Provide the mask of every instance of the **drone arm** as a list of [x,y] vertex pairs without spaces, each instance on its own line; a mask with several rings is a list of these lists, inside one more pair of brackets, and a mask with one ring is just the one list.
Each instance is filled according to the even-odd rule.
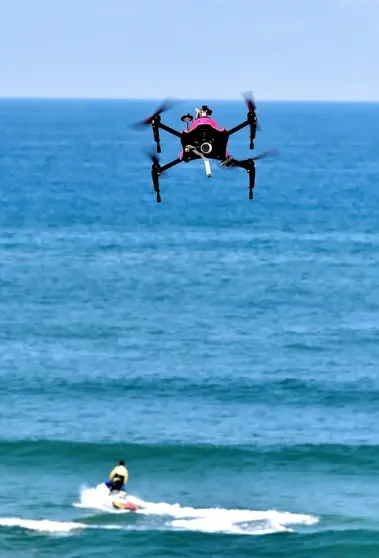
[[173,160],[165,165],[164,164],[161,168],[160,166],[160,171],[161,173],[178,164],[181,162],[182,162],[182,158],[178,158],[174,160]]
[[230,136],[235,133],[246,127],[249,123],[249,120],[247,120],[243,122],[229,130],[228,131],[228,136]]
[[159,123],[159,127],[169,133],[179,138],[181,138],[181,136],[182,134],[176,130],[162,123]]
[[160,128],[180,138],[181,138],[181,134],[177,131],[170,127],[162,123],[161,122],[161,118],[159,114],[158,114],[156,115],[155,115],[151,122],[152,126],[154,141],[156,142],[157,146],[157,153],[161,153],[160,139],[159,130]]
[[254,142],[256,131],[257,124],[257,120],[255,112],[248,112],[246,120],[240,124],[228,131],[228,136],[232,135],[233,134],[247,126],[250,125],[250,149],[254,149]]

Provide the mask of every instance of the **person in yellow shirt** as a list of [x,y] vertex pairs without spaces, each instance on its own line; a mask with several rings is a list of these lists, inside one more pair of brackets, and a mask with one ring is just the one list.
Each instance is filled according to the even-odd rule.
[[115,490],[121,493],[125,493],[125,486],[128,479],[128,471],[123,460],[121,460],[117,466],[113,469],[109,475],[109,480],[104,484],[110,489],[110,493]]

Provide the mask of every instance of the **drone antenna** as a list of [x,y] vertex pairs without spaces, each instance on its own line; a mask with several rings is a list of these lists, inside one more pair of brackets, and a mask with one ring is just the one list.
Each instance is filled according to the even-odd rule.
[[186,122],[187,130],[189,129],[189,125],[193,120],[193,118],[191,114],[187,113],[181,117],[181,121],[184,122]]

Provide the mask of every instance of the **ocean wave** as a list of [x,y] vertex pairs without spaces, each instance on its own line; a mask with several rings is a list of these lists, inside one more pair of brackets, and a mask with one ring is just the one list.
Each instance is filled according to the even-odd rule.
[[230,404],[234,403],[250,405],[252,401],[259,404],[292,405],[299,407],[315,404],[334,408],[349,405],[367,406],[372,405],[376,408],[379,403],[379,386],[376,380],[366,377],[358,378],[354,381],[336,381],[312,378],[304,379],[285,377],[274,379],[269,377],[256,379],[235,376],[230,372],[211,378],[203,377],[199,378],[193,377],[170,376],[164,377],[152,374],[142,376],[114,377],[99,375],[93,377],[73,376],[69,378],[63,376],[30,378],[26,385],[24,378],[14,375],[10,378],[0,378],[0,389],[15,394],[43,396],[48,392],[50,396],[79,398],[83,396],[95,396],[99,398],[109,398],[113,400],[126,397],[144,399],[198,398]]
[[205,470],[215,464],[231,471],[237,469],[241,471],[244,467],[250,471],[259,471],[285,467],[289,471],[293,469],[333,471],[342,468],[346,472],[379,473],[379,445],[345,444],[320,444],[314,443],[286,445],[277,444],[263,445],[230,445],[171,443],[94,443],[37,439],[39,440],[10,440],[0,442],[0,450],[4,464],[28,462],[28,467],[40,467],[42,461],[51,463],[51,467],[75,467],[75,469],[87,468],[89,462],[94,468],[97,463],[100,469],[108,467],[110,462],[122,457],[127,461],[130,467],[137,468],[142,466],[157,469],[166,469],[168,464],[171,471],[199,467]]

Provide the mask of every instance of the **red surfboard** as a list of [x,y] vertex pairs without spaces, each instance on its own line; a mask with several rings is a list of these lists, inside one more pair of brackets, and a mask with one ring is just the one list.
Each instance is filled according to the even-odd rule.
[[135,511],[139,509],[139,507],[135,504],[131,502],[125,501],[126,502],[118,501],[113,501],[112,504],[115,509],[122,509],[126,510]]

